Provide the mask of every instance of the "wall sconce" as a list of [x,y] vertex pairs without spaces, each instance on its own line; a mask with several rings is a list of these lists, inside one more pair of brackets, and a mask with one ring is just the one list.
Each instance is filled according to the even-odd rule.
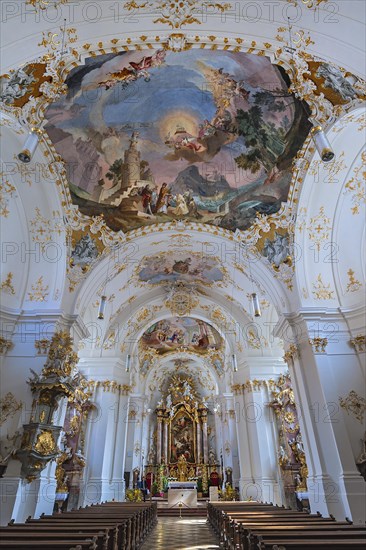
[[332,149],[329,141],[321,126],[314,126],[311,130],[311,136],[322,161],[325,163],[332,161],[335,155]]
[[24,143],[23,148],[18,155],[19,160],[24,163],[28,163],[30,162],[37,147],[39,142],[39,135],[41,134],[41,130],[36,128],[32,128],[27,137]]
[[258,296],[256,293],[252,293],[251,295],[253,311],[255,317],[260,317],[261,315],[261,311]]
[[101,300],[99,306],[98,314],[98,318],[99,320],[103,320],[104,319],[104,315],[106,304],[107,298],[104,294],[102,297],[101,295]]
[[234,372],[238,372],[238,370],[236,356],[234,353],[232,356],[232,362],[233,370]]
[[130,370],[131,357],[130,354],[128,354],[126,360],[126,372],[128,373]]

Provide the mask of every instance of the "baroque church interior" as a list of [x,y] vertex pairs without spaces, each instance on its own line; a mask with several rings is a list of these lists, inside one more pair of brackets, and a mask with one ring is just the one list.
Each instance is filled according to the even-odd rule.
[[[24,523],[29,518],[43,525],[41,515],[66,518],[83,513],[140,514],[139,520],[126,520],[125,539],[112,548],[219,548],[218,543],[232,549],[229,529],[217,513],[230,503],[239,510],[287,510],[332,521],[360,526],[365,522],[366,439],[365,350],[365,173],[365,3],[357,0],[300,0],[212,2],[178,1],[2,0],[0,96],[1,106],[1,419],[0,456],[1,526]],[[0,548],[32,548],[31,543],[2,541],[12,526],[0,534]],[[45,542],[51,531],[37,548],[61,548],[61,542]],[[280,548],[318,548],[314,543],[285,545]],[[69,548],[78,546],[70,534]],[[90,544],[79,548],[110,548]]]

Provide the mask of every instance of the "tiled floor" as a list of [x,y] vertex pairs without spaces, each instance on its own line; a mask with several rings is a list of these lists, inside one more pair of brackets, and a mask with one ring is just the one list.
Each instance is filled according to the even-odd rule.
[[219,549],[218,542],[212,531],[203,518],[183,518],[181,519],[173,517],[160,517],[156,526],[149,534],[144,544],[142,545],[141,550],[214,550]]

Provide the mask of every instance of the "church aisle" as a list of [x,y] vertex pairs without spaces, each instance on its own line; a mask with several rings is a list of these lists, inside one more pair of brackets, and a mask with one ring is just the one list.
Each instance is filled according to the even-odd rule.
[[140,550],[214,550],[219,548],[218,542],[212,531],[206,523],[206,519],[200,518],[190,518],[160,517],[157,525],[149,535],[147,539]]

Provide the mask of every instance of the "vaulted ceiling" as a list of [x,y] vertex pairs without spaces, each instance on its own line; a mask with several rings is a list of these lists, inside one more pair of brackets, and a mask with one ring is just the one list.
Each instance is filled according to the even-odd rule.
[[[214,385],[227,378],[219,370],[235,352],[242,363],[250,356],[280,358],[282,343],[271,334],[280,317],[304,309],[359,307],[366,271],[361,252],[365,241],[363,176],[366,158],[364,143],[364,2],[284,0],[264,5],[237,1],[230,8],[222,3],[209,4],[202,13],[192,1],[162,8],[162,2],[105,2],[101,3],[33,0],[5,7],[2,41],[2,164],[1,227],[7,238],[3,252],[1,281],[3,314],[11,321],[23,315],[64,315],[76,318],[86,327],[79,351],[81,357],[132,356],[146,382],[163,368],[176,372],[179,359],[209,370]],[[204,354],[197,353],[191,340],[160,355],[155,346],[143,345],[152,326],[164,327],[172,339],[179,315],[223,339],[223,345],[206,345]],[[308,131],[315,123],[322,123],[336,157],[332,163],[322,164]],[[23,164],[17,157],[31,128],[44,128],[30,164]],[[263,316],[253,319],[251,293],[258,293]],[[102,296],[107,297],[104,319],[97,319]],[[292,51],[288,47],[287,16],[292,26]],[[149,374],[143,370],[146,360],[152,368]]]

